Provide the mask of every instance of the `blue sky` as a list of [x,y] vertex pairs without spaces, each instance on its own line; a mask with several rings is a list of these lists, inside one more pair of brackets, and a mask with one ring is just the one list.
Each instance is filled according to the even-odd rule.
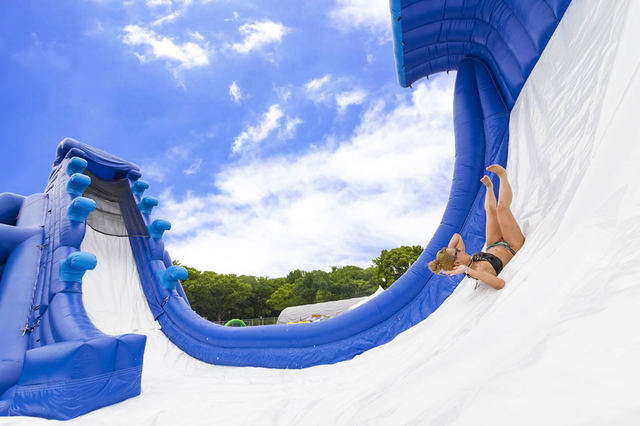
[[396,79],[387,1],[345,0],[318,1],[130,0],[69,0],[57,2],[5,1],[0,19],[0,124],[3,131],[0,190],[28,195],[44,190],[57,144],[68,136],[138,164],[151,187],[146,193],[161,200],[154,216],[172,221],[173,227],[166,239],[171,256],[188,265],[219,272],[279,276],[299,267],[308,270],[351,264],[366,266],[380,251],[404,244],[426,244],[439,223],[448,194],[453,167],[452,98],[453,74],[422,81],[411,90],[399,88]]

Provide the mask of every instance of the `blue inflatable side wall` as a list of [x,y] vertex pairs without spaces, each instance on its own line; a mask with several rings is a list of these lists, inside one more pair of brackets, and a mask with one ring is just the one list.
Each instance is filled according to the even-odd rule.
[[[30,312],[33,292],[36,281],[44,234],[42,227],[44,205],[47,199],[40,193],[27,198],[11,194],[1,194],[0,199],[4,202],[0,209],[4,224],[0,228],[0,242],[3,271],[0,283],[0,320],[2,325],[0,332],[0,395],[4,393],[18,382],[22,369],[25,353],[28,348],[28,338],[23,331],[26,326]],[[2,397],[0,401],[0,413],[9,411],[10,399]]]
[[486,64],[491,70],[509,108],[512,108],[524,84],[572,0],[390,0],[398,82],[403,87],[407,87],[422,78],[438,73],[458,69],[465,58],[475,58]]
[[[53,419],[69,419],[100,407],[112,404],[139,394],[141,385],[142,363],[146,336],[139,335],[107,336],[94,327],[86,315],[82,301],[81,281],[85,271],[95,268],[96,256],[78,251],[86,230],[84,220],[95,206],[94,202],[81,196],[87,177],[77,178],[87,165],[94,166],[94,172],[113,177],[128,173],[129,164],[100,151],[96,162],[93,148],[83,146],[82,152],[74,147],[80,143],[68,140],[61,144],[45,194],[37,194],[26,199],[4,194],[0,198],[10,200],[0,207],[0,217],[6,217],[0,231],[0,253],[9,252],[0,287],[0,320],[4,326],[0,330],[2,341],[8,343],[0,348],[0,414],[38,416]],[[15,225],[10,225],[12,215],[18,216]],[[15,215],[17,202],[21,204],[19,214]]]
[[[166,266],[162,260],[165,252],[162,239],[140,237],[130,238],[144,290],[152,311],[162,326],[164,333],[180,348],[194,357],[213,364],[286,368],[300,368],[342,361],[388,341],[401,332],[421,321],[439,307],[455,288],[460,279],[432,275],[426,265],[455,232],[462,231],[471,250],[482,248],[484,237],[484,212],[479,180],[488,164],[506,161],[509,110],[488,67],[479,61],[468,59],[461,65],[456,86],[454,113],[456,132],[456,166],[450,199],[442,226],[419,259],[401,279],[375,299],[359,308],[328,321],[308,324],[295,324],[270,327],[233,328],[219,326],[200,318],[170,286],[164,285],[161,276]],[[152,225],[152,218],[147,214],[143,214],[148,225]]]
[[162,268],[160,241],[137,239],[132,245],[147,298],[166,335],[184,351],[199,359],[216,364],[260,366],[282,368],[300,368],[348,359],[366,350],[387,342],[401,332],[426,318],[451,294],[460,280],[431,275],[426,265],[457,231],[462,234],[470,250],[481,249],[484,241],[484,221],[483,196],[479,180],[485,174],[485,167],[494,163],[507,164],[509,113],[523,85],[568,6],[569,1],[557,1],[552,4],[542,1],[405,1],[391,3],[395,43],[401,82],[410,83],[433,72],[458,70],[455,92],[454,119],[456,139],[456,161],[450,199],[441,225],[421,256],[405,275],[383,294],[360,308],[326,322],[277,327],[240,329],[219,327],[200,318],[169,290],[162,286],[158,273]]
[[81,175],[85,168],[101,179],[126,180],[138,205],[150,236],[129,236],[145,295],[153,314],[168,338],[188,354],[210,363],[224,365],[300,368],[343,361],[388,341],[433,313],[457,286],[459,279],[431,275],[426,265],[455,232],[461,232],[470,251],[482,248],[484,237],[483,193],[479,181],[487,164],[507,163],[509,113],[522,87],[569,4],[569,0],[391,0],[394,39],[399,81],[403,87],[435,72],[458,70],[455,88],[454,113],[456,153],[454,177],[448,205],[440,227],[416,263],[382,295],[355,310],[325,322],[268,327],[235,328],[218,326],[199,317],[191,310],[178,280],[184,277],[184,269],[172,266],[161,235],[171,227],[166,221],[153,220],[151,213],[158,200],[143,195],[148,186],[136,166],[102,151],[69,139],[61,142],[45,193],[26,198],[12,194],[0,194],[0,339],[4,344],[0,349],[0,415],[31,415],[63,420],[139,394],[145,337],[136,335],[105,336],[90,323],[82,303],[82,275],[101,260],[78,250],[85,233],[85,220],[96,204],[82,196],[88,177]]

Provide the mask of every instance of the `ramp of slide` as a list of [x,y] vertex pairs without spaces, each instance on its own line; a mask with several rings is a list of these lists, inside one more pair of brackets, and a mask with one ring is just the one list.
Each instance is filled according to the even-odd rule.
[[[142,326],[149,337],[142,396],[86,416],[82,421],[108,423],[127,415],[129,424],[151,423],[170,424],[183,418],[203,424],[214,419],[220,423],[274,425],[486,425],[632,425],[640,413],[640,367],[636,361],[640,340],[635,329],[640,319],[640,296],[637,240],[640,235],[640,193],[636,181],[635,165],[640,159],[640,131],[635,122],[636,104],[640,98],[640,54],[635,47],[640,27],[640,4],[631,1],[611,3],[606,0],[575,0],[511,113],[509,171],[515,190],[514,210],[528,237],[524,248],[503,271],[507,286],[500,292],[465,280],[435,313],[388,344],[362,354],[351,361],[300,370],[239,369],[210,366],[192,359],[166,340],[153,322]],[[92,245],[103,245],[100,235],[91,235]],[[111,315],[94,320],[106,327]]]
[[[514,207],[527,236],[527,244],[502,273],[509,284],[502,292],[463,284],[432,317],[385,345],[350,362],[299,371],[218,368],[202,364],[175,348],[214,364],[297,367],[336,362],[386,342],[433,311],[457,286],[452,280],[437,286],[421,268],[432,254],[427,252],[388,296],[326,323],[231,330],[209,324],[194,315],[178,290],[171,289],[179,275],[165,272],[170,262],[159,237],[167,225],[153,221],[145,211],[155,200],[137,196],[150,236],[115,237],[87,230],[81,250],[97,254],[98,267],[84,277],[84,301],[90,320],[102,331],[115,334],[133,332],[149,335],[143,397],[86,416],[86,421],[136,423],[160,419],[163,425],[184,417],[187,412],[203,423],[208,418],[245,424],[460,424],[507,423],[516,419],[525,424],[583,424],[591,419],[630,419],[636,408],[638,369],[629,361],[640,345],[628,325],[636,323],[638,294],[631,282],[639,276],[633,241],[638,232],[640,195],[632,183],[633,165],[639,158],[637,145],[627,142],[640,136],[633,125],[634,102],[640,94],[636,72],[640,60],[633,47],[640,18],[638,7],[630,1],[575,0],[519,97],[510,115],[511,138],[508,168],[516,195]],[[492,68],[475,60],[460,63],[454,115],[471,104],[484,115],[456,122],[457,155],[469,150],[457,159],[458,188],[462,191],[470,177],[459,177],[465,167],[481,174],[485,163],[506,158],[506,125],[511,107],[497,89]],[[481,245],[481,199],[474,190],[470,210],[463,210],[462,222],[444,223],[427,250],[437,250],[456,226],[468,231],[467,239]],[[476,136],[479,124],[482,138],[500,142],[478,152],[475,144],[460,146],[460,135]],[[369,308],[379,314],[361,330],[353,328],[351,321]],[[62,162],[72,162],[73,148],[91,149],[67,140]],[[135,193],[144,186],[130,170],[125,174]],[[249,401],[237,394],[253,395],[260,401]]]
[[[406,57],[412,52],[435,49],[430,55],[442,58],[443,48],[450,46],[446,59],[449,69],[459,69],[454,108],[457,148],[456,169],[449,203],[443,223],[421,257],[403,277],[381,296],[360,308],[329,321],[311,324],[256,328],[225,328],[202,319],[192,311],[184,297],[179,297],[178,270],[172,268],[161,235],[170,226],[149,216],[156,200],[145,196],[134,186],[140,183],[130,179],[145,222],[151,229],[151,237],[133,236],[129,238],[142,286],[152,313],[167,337],[189,355],[206,362],[221,365],[285,368],[301,368],[342,361],[389,341],[403,331],[418,323],[436,310],[455,288],[458,281],[432,275],[425,265],[455,232],[462,232],[470,250],[481,248],[484,234],[484,213],[479,180],[486,166],[495,162],[506,163],[509,113],[515,99],[567,7],[569,1],[560,1],[551,6],[542,0],[535,0],[529,7],[509,8],[501,1],[469,2],[456,6],[449,2],[413,2],[400,10],[403,33],[395,41],[403,40]],[[419,25],[425,20],[448,29],[439,31],[429,25]],[[424,75],[442,70],[431,65]],[[66,141],[62,146],[71,146],[76,142]],[[430,28],[427,33],[413,28]],[[477,24],[468,26],[470,18]],[[460,39],[470,40],[461,44]]]

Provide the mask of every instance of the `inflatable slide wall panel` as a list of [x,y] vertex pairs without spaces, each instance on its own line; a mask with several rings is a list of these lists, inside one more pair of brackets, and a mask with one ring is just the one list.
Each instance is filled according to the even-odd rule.
[[432,314],[454,290],[460,280],[431,275],[426,265],[456,231],[462,234],[470,251],[481,249],[484,239],[483,195],[479,180],[486,166],[495,163],[506,164],[510,113],[522,88],[569,5],[570,0],[421,0],[390,0],[398,80],[406,88],[419,79],[440,72],[457,70],[454,100],[456,159],[450,198],[441,225],[423,253],[404,276],[380,296],[365,305],[329,321],[278,326],[236,328],[219,326],[202,319],[192,310],[179,282],[187,277],[185,269],[173,266],[162,237],[172,224],[151,215],[159,200],[144,193],[149,187],[137,166],[93,147],[67,138],[60,143],[45,192],[28,197],[11,194],[0,194],[0,331],[3,344],[0,348],[0,415],[26,415],[65,420],[139,394],[146,336],[131,334],[110,337],[96,328],[88,318],[82,300],[82,276],[92,271],[101,259],[79,250],[87,228],[128,239],[131,247],[130,264],[135,265],[150,312],[168,338],[188,355],[212,364],[280,368],[301,368],[344,361],[388,341]]

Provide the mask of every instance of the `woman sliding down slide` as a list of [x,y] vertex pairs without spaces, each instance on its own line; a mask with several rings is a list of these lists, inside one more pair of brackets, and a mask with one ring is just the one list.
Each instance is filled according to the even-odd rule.
[[433,273],[455,275],[463,273],[468,277],[479,280],[496,289],[502,289],[505,285],[505,281],[497,276],[503,268],[523,246],[525,238],[510,209],[512,198],[512,190],[507,178],[506,170],[498,164],[494,164],[486,169],[498,175],[500,180],[499,199],[497,203],[493,189],[493,184],[486,174],[481,180],[487,190],[485,201],[486,218],[486,252],[478,252],[472,255],[466,254],[464,243],[460,235],[456,233],[451,239],[448,246],[439,251],[435,260],[429,263],[429,267]]

